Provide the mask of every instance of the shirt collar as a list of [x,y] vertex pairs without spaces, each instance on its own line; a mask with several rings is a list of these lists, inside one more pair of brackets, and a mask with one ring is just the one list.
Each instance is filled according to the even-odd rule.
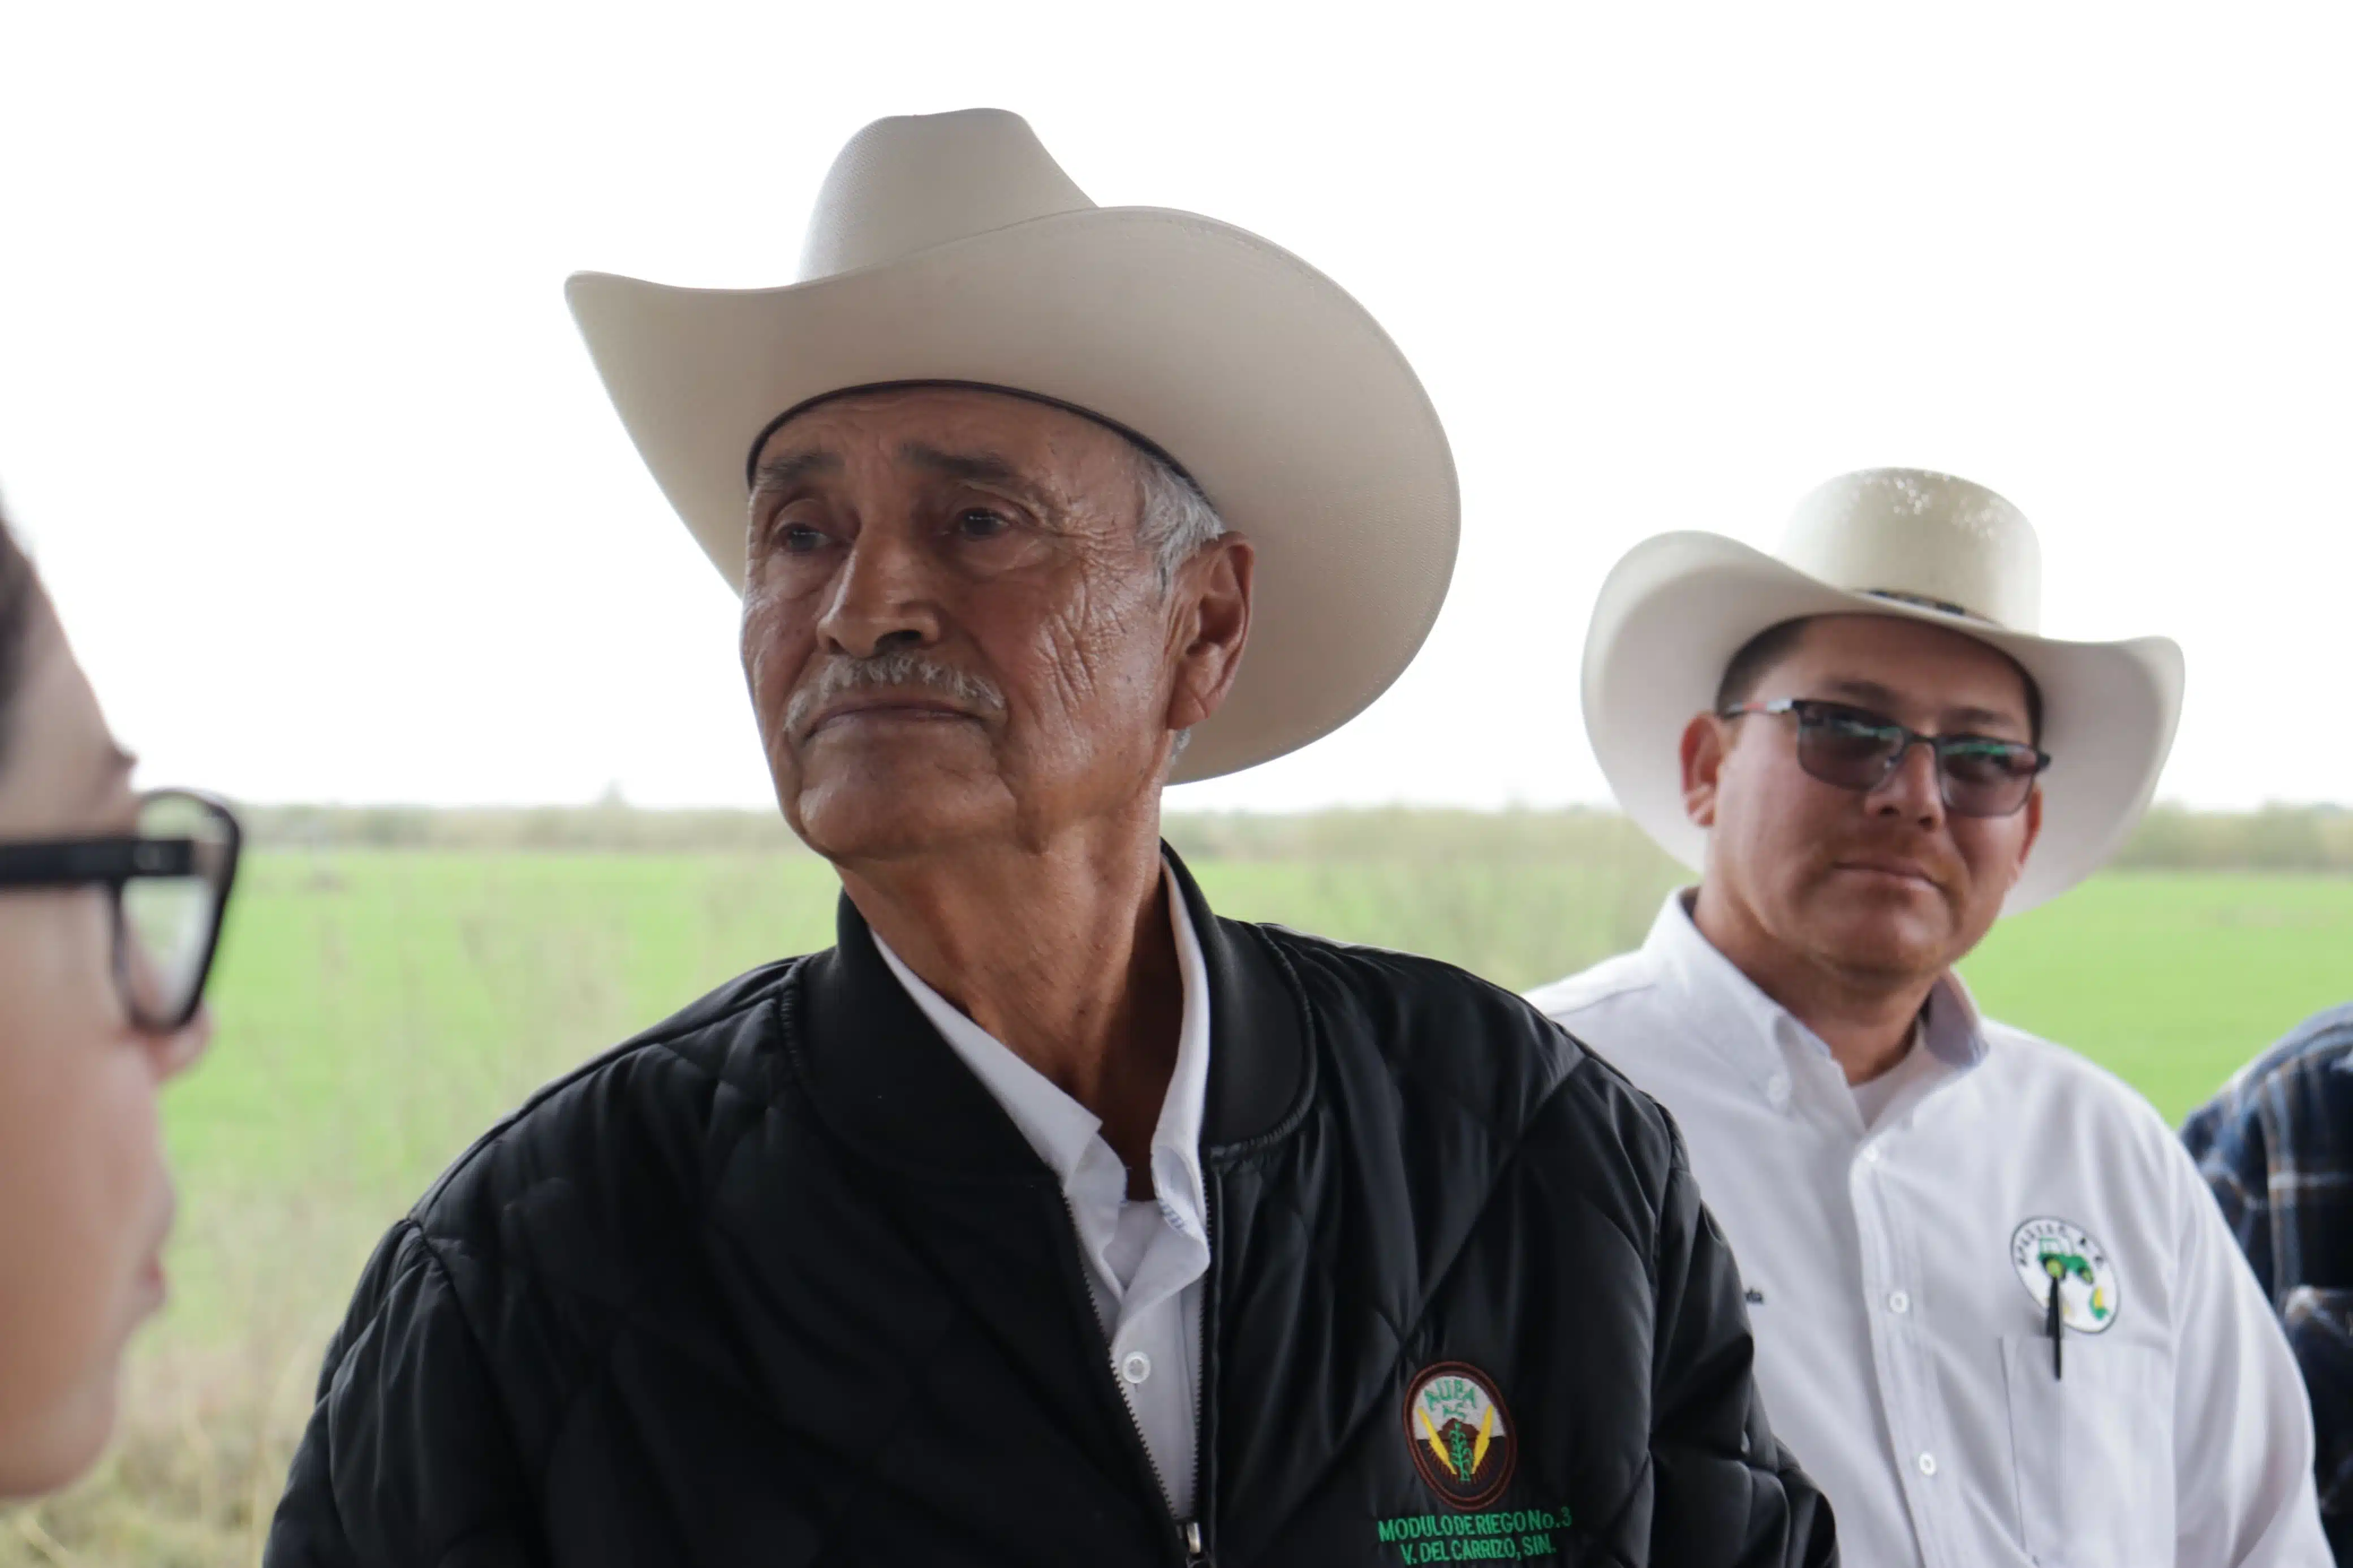
[[[958,1183],[1050,1180],[1031,1144],[921,1009],[879,953],[871,929],[846,892],[837,901],[836,946],[746,978],[758,1005],[748,1024],[779,1047],[772,1058],[761,1058],[762,1093],[779,1094],[786,1076],[804,1084],[822,1121],[860,1154],[912,1176]],[[1176,852],[1164,845],[1161,857],[1184,901],[1205,963],[1210,1039],[1200,1154],[1204,1167],[1257,1156],[1307,1126],[1318,1089],[1313,1042],[1317,1010],[1278,939],[1266,930],[1217,918]]]
[[1177,1168],[1174,1173],[1189,1193],[1196,1211],[1206,1215],[1206,1198],[1200,1155],[1209,1067],[1211,1008],[1208,968],[1201,944],[1175,876],[1165,875],[1183,994],[1176,1058],[1152,1146],[1156,1184],[1165,1192],[1170,1184],[1161,1176],[1161,1167],[1173,1161]]
[[[982,1084],[1067,1191],[1100,1131],[1100,1120],[918,977],[879,935],[872,932],[874,945],[891,972],[934,1027]],[[1164,871],[1163,887],[1174,929],[1182,994],[1177,1054],[1152,1144],[1155,1184],[1166,1188],[1161,1169],[1174,1163],[1170,1174],[1198,1196],[1203,1185],[1198,1154],[1208,1074],[1210,1011],[1208,973],[1201,944],[1175,878]]]
[[[1759,1050],[1778,1063],[1784,1049],[1794,1047],[1830,1058],[1829,1047],[1815,1033],[1768,995],[1700,932],[1689,911],[1695,888],[1671,892],[1647,936],[1642,952],[1658,966],[1670,992],[1700,1026],[1703,1037],[1745,1066],[1760,1066]],[[1985,1052],[1980,1016],[1969,992],[1957,974],[1949,970],[1935,983],[1924,1010],[1922,1044],[1956,1072],[1974,1066]]]

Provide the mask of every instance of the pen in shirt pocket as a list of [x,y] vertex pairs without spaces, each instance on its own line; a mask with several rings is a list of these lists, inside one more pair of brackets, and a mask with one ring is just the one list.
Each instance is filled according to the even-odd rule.
[[2062,1362],[2063,1325],[2061,1291],[2062,1273],[2053,1268],[2050,1272],[2045,1326],[2052,1346],[2052,1361],[2054,1381],[2063,1380]]

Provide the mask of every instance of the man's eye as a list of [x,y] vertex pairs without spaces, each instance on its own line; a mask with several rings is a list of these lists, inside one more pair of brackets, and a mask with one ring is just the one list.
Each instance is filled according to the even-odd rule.
[[982,540],[997,538],[1010,530],[1011,523],[1004,515],[984,509],[976,508],[958,512],[954,524],[955,531],[960,537],[969,540]]
[[823,545],[826,537],[821,531],[807,524],[788,522],[779,526],[774,536],[776,548],[783,552],[803,554],[813,552]]
[[1834,705],[1825,705],[1816,710],[1817,722],[1826,731],[1842,736],[1883,738],[1894,733],[1896,727],[1883,717],[1866,710]]

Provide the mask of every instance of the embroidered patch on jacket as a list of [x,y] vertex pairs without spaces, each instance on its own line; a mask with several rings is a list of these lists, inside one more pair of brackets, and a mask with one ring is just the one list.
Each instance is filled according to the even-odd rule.
[[2066,1327],[2084,1333],[2101,1333],[2113,1324],[2121,1300],[2116,1273],[2099,1243],[2082,1228],[2064,1219],[2047,1216],[2027,1219],[2014,1232],[2010,1248],[2016,1275],[2039,1309],[2047,1304],[2053,1279],[2058,1283],[2062,1320]]
[[1494,1383],[1469,1363],[1449,1362],[1424,1368],[1409,1383],[1403,1415],[1405,1437],[1421,1478],[1441,1500],[1456,1510],[1480,1510],[1500,1496],[1510,1480],[1517,1456],[1517,1432]]

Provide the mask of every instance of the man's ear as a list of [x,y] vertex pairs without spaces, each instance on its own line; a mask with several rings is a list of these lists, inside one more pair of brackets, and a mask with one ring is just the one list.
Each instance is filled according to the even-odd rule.
[[1718,779],[1727,748],[1726,725],[1712,713],[1703,712],[1694,716],[1683,731],[1679,748],[1684,810],[1689,820],[1704,829],[1715,826]]
[[1172,731],[1187,731],[1212,717],[1223,704],[1235,679],[1250,628],[1256,552],[1246,536],[1228,532],[1206,546],[1181,568],[1170,592],[1182,606],[1173,629],[1177,642],[1166,722]]

